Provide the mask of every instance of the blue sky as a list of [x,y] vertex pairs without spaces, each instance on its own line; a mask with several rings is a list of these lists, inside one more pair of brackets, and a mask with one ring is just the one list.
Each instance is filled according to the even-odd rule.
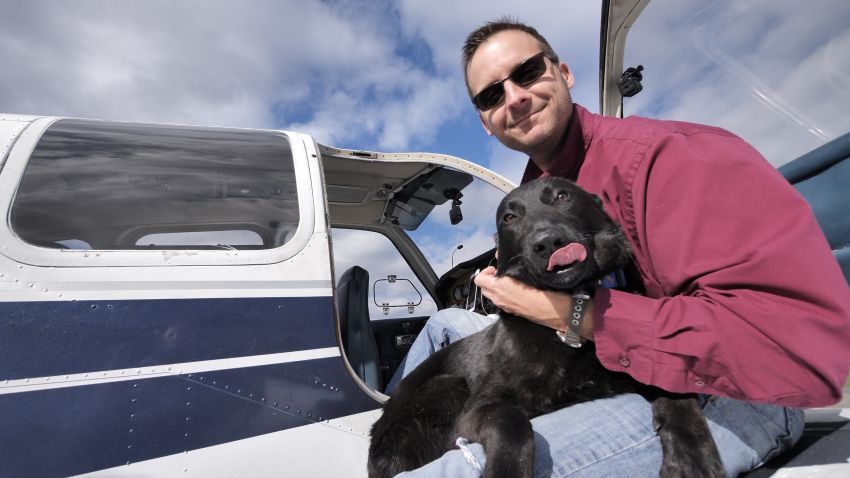
[[432,151],[459,156],[490,167],[518,182],[524,161],[522,157],[503,148],[485,135],[464,92],[459,63],[459,49],[466,34],[482,22],[507,14],[537,26],[576,71],[582,84],[573,92],[577,99],[596,110],[598,39],[601,3],[596,0],[575,2],[541,1],[528,4],[512,1],[388,1],[249,0],[240,2],[216,0],[151,1],[105,0],[46,1],[32,0],[5,4],[0,21],[0,61],[9,66],[0,77],[0,112],[292,130],[310,133],[322,143],[338,147],[384,151]]
[[[0,112],[294,130],[310,133],[322,143],[338,147],[384,151],[430,151],[464,157],[518,182],[525,160],[484,134],[463,88],[458,51],[468,32],[485,21],[508,14],[537,27],[578,77],[572,97],[593,111],[598,110],[598,47],[601,1],[415,0],[248,0],[237,2],[222,0],[31,0],[5,3],[0,16]],[[652,0],[631,34],[625,62],[645,64],[645,91],[626,103],[626,113],[701,122],[725,127],[749,140],[776,166],[850,129],[850,27],[850,2],[811,0],[804,9],[794,0]]]

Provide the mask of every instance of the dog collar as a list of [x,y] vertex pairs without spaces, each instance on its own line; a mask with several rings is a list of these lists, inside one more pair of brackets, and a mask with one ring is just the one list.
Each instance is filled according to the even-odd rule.
[[580,334],[582,324],[586,315],[589,302],[592,297],[592,290],[577,289],[571,294],[572,300],[572,306],[568,320],[567,328],[566,332],[556,331],[556,334],[562,342],[574,348],[580,348],[583,344],[583,340]]

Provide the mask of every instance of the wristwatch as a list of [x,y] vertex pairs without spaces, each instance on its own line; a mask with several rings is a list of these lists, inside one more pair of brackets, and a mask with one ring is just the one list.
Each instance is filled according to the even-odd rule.
[[556,331],[557,335],[561,341],[570,346],[575,348],[579,348],[584,344],[580,333],[582,324],[587,313],[588,307],[593,295],[593,289],[575,289],[571,295],[572,301],[572,306],[568,319],[566,332]]

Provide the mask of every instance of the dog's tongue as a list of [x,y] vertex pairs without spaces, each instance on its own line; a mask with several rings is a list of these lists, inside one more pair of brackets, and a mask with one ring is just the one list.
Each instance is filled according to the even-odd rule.
[[571,243],[555,251],[550,257],[548,264],[547,270],[552,271],[555,267],[564,266],[577,262],[581,262],[585,260],[587,256],[587,252],[584,246],[578,243]]

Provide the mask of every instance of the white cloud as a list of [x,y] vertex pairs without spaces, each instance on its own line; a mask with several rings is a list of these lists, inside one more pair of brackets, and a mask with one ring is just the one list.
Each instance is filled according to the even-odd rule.
[[[407,0],[369,2],[358,0],[252,0],[236,3],[223,0],[146,1],[100,0],[65,2],[33,0],[6,4],[0,20],[0,61],[8,66],[0,77],[0,111],[29,114],[50,114],[100,118],[294,129],[313,133],[320,142],[345,147],[369,147],[386,150],[439,149],[439,128],[471,113],[461,81],[458,52],[467,32],[484,22],[508,14],[538,27],[578,76],[573,98],[592,110],[597,110],[599,1],[571,2],[549,1],[526,4],[504,0],[489,1]],[[850,3],[816,0],[801,11],[797,2],[760,0],[715,2],[702,12],[691,2],[653,0],[631,34],[627,61],[646,63],[644,93],[626,102],[627,111],[658,117],[704,122],[729,128],[757,146],[776,165],[824,141],[794,123],[795,117],[833,137],[850,129],[846,108],[850,89],[850,40],[846,29]],[[499,146],[490,146],[493,169],[517,181],[523,161]],[[757,101],[747,73],[765,83],[772,101],[786,106],[784,113],[767,102]],[[733,57],[744,70],[737,71],[692,42],[702,34],[704,44]],[[479,130],[469,141],[486,142]],[[780,130],[786,142],[774,140]],[[788,69],[788,56],[798,61]],[[829,15],[809,14],[829,10]]]
[[598,47],[600,23],[601,1],[568,2],[551,0],[526,3],[507,0],[474,0],[470,1],[442,0],[431,1],[413,0],[399,0],[402,32],[409,37],[421,36],[431,48],[435,65],[439,70],[450,72],[460,80],[460,51],[466,36],[475,28],[486,22],[505,16],[510,16],[533,26],[548,40],[560,57],[579,73],[578,85],[574,92],[577,101],[584,103],[593,110],[597,110],[598,98]]
[[14,9],[21,24],[6,17],[0,30],[0,42],[19,47],[0,50],[0,61],[18,66],[11,75],[5,74],[0,79],[0,105],[7,111],[137,120],[252,126],[267,125],[272,120],[266,101],[272,95],[271,69],[253,47],[263,40],[260,34],[241,36],[232,30],[240,24],[252,22],[243,12],[211,9],[193,2],[168,3],[160,2],[35,2],[15,3],[6,9]]
[[522,153],[508,149],[492,137],[487,144],[490,155],[488,168],[510,180],[515,184],[519,184],[522,178],[527,162],[528,157]]
[[[314,134],[319,141],[333,145],[402,150],[418,145],[432,145],[441,126],[470,112],[459,72],[459,47],[466,33],[479,23],[503,13],[513,13],[530,22],[541,22],[540,28],[560,44],[569,41],[583,47],[595,44],[598,19],[598,2],[583,2],[580,10],[556,1],[537,3],[534,9],[521,8],[510,2],[440,2],[408,1],[390,2],[291,0],[251,0],[236,3],[223,0],[165,1],[92,0],[77,2],[30,1],[7,4],[0,20],[0,60],[8,67],[0,78],[0,110],[19,113],[250,127],[275,127],[301,130]],[[585,23],[566,21],[572,12],[597,18],[584,32],[574,27]],[[404,50],[419,46],[421,54]],[[595,50],[584,55],[595,59]],[[587,85],[595,89],[595,77]]]
[[321,142],[333,145],[344,145],[367,135],[374,135],[377,149],[388,151],[406,150],[412,144],[431,143],[442,124],[460,115],[460,98],[462,91],[454,79],[429,77],[419,72],[410,70],[406,73],[397,75],[390,91],[378,93],[375,100],[346,92],[335,92],[315,106],[310,121],[288,125],[290,129],[309,132]]
[[6,8],[13,10],[0,21],[0,61],[11,67],[0,78],[0,109],[16,113],[49,114],[116,119],[259,127],[304,127],[321,139],[358,141],[364,136],[375,135],[382,146],[404,149],[415,138],[432,138],[442,122],[459,112],[449,78],[426,73],[422,65],[414,65],[397,54],[392,29],[382,28],[383,19],[347,15],[346,9],[315,1],[288,0],[279,2],[253,1],[236,3],[223,1],[167,2],[20,2]]

